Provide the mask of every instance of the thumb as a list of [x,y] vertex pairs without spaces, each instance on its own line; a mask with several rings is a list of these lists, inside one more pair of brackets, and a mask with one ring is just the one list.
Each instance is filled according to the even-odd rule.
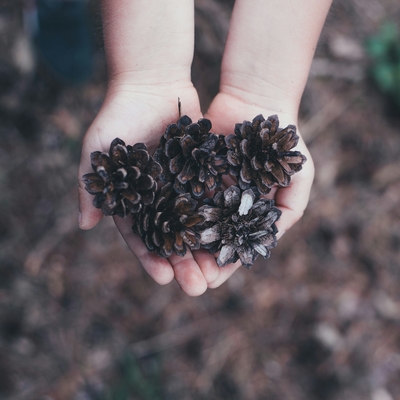
[[86,192],[83,181],[79,176],[79,186],[78,190],[79,200],[79,227],[84,230],[87,230],[92,228],[101,220],[103,215],[101,210],[95,208],[92,203],[93,201],[93,196]]
[[79,169],[78,174],[79,189],[78,187],[79,203],[79,227],[84,230],[92,229],[102,218],[103,214],[101,210],[94,207],[93,204],[93,196],[86,191],[84,182],[82,176],[87,173],[92,172],[92,168],[90,160],[89,153],[85,151],[85,146],[83,147]]

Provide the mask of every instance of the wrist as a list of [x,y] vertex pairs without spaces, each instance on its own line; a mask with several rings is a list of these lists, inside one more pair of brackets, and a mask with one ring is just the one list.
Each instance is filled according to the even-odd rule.
[[[267,98],[264,96],[244,91],[225,89],[221,87],[221,90],[211,104],[206,116],[212,120],[217,119],[219,111],[223,109],[226,121],[233,121],[240,122],[246,120],[250,120],[260,113],[266,118],[271,115],[277,114],[282,126],[291,124],[298,125],[298,107],[297,103],[282,99],[272,96]],[[225,126],[223,132],[226,134],[233,130],[233,126]]]
[[174,80],[171,73],[168,78],[163,79],[163,74],[153,74],[147,71],[143,73],[129,72],[127,71],[110,76],[108,82],[107,93],[106,98],[121,97],[131,98],[150,97],[154,96],[159,99],[174,98],[174,101],[177,105],[177,98],[182,96],[186,92],[195,90],[189,76],[188,77],[176,76]]
[[120,124],[123,131],[125,125],[128,127],[132,125],[132,120],[142,120],[144,115],[148,116],[151,115],[154,120],[159,122],[165,128],[170,123],[175,122],[179,119],[178,98],[181,100],[181,113],[189,115],[194,120],[202,117],[197,93],[191,81],[181,81],[170,84],[165,83],[161,85],[157,84],[138,85],[129,80],[122,79],[118,78],[110,82],[101,110],[98,116],[103,120]]
[[152,0],[102,0],[102,11],[104,34],[104,44],[110,80],[120,79],[136,85],[157,84],[190,78],[190,69],[193,57],[194,43],[194,8],[193,1],[172,0],[164,2]]
[[113,69],[109,72],[108,81],[108,88],[129,87],[143,88],[142,90],[159,87],[159,88],[183,86],[191,85],[191,77],[190,66],[174,65],[176,66],[153,66],[149,65],[139,69]]
[[292,87],[274,82],[243,74],[239,74],[231,72],[226,72],[221,76],[220,94],[229,98],[236,102],[237,106],[241,106],[247,108],[261,109],[278,114],[285,114],[289,117],[297,119],[298,110],[302,94],[303,88]]

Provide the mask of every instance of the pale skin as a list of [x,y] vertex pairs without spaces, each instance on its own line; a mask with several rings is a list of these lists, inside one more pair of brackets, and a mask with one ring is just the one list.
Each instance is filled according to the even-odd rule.
[[[117,136],[130,144],[145,142],[152,151],[157,146],[160,135],[167,125],[178,120],[177,98],[181,100],[183,114],[189,115],[194,122],[203,117],[197,93],[190,79],[190,74],[194,48],[194,5],[192,0],[171,0],[164,2],[153,0],[103,0],[103,21],[109,80],[107,95],[101,110],[85,135],[79,173],[80,228],[91,229],[102,219],[102,212],[92,206],[93,197],[85,191],[81,176],[91,171],[90,153],[97,150],[107,151],[112,140]],[[212,121],[214,133],[232,134],[235,123],[250,120],[258,114],[268,115],[279,114],[280,126],[297,123],[298,108],[318,39],[332,0],[236,0],[222,63],[220,90],[204,116]],[[132,233],[130,219],[115,217],[114,221],[124,239],[150,276],[159,284],[169,284],[174,278],[185,293],[191,296],[201,295],[209,288],[218,288],[240,267],[240,262],[219,268],[213,255],[204,250],[190,251],[183,257],[173,255],[166,260],[148,251],[140,238]],[[308,159],[300,172],[293,176],[291,185],[287,188],[274,188],[268,196],[275,199],[277,205],[283,212],[278,225],[279,237],[301,218],[306,207],[314,175],[314,168],[311,156],[299,132],[300,140],[297,147]]]

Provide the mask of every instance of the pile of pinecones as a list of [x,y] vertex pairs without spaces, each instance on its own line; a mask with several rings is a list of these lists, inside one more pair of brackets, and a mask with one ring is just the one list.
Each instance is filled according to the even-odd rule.
[[[155,251],[162,257],[168,257],[173,253],[183,257],[188,249],[206,248],[213,254],[218,252],[217,265],[223,266],[240,260],[245,268],[250,268],[258,256],[269,257],[271,248],[276,247],[276,223],[282,212],[274,206],[274,201],[262,198],[274,186],[287,187],[293,174],[300,171],[307,158],[299,152],[290,150],[299,143],[295,125],[290,125],[283,129],[279,127],[278,116],[274,115],[265,120],[260,114],[251,121],[236,124],[234,133],[225,137],[211,132],[211,122],[204,118],[195,123],[187,116],[182,116],[177,123],[167,127],[153,156],[149,155],[147,147],[142,143],[127,146],[121,139],[115,138],[111,143],[109,153],[97,151],[90,154],[94,172],[83,176],[87,191],[94,196],[93,205],[102,209],[104,215],[133,216],[133,232],[139,234],[149,251]],[[228,174],[235,176],[238,183],[222,192],[222,176]],[[205,191],[215,191],[213,198],[204,198]]]

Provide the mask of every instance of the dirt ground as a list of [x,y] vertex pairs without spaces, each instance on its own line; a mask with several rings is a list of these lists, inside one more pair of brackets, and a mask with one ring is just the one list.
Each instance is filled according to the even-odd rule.
[[[57,84],[35,58],[23,21],[20,2],[0,2],[0,398],[10,400],[166,400],[170,399],[291,400],[400,400],[400,118],[388,113],[383,98],[368,79],[369,60],[364,50],[365,39],[377,31],[385,20],[400,22],[400,3],[396,0],[336,0],[331,8],[315,57],[301,107],[300,128],[316,163],[316,176],[308,209],[301,221],[282,238],[269,260],[257,262],[251,270],[240,269],[226,284],[197,298],[188,298],[175,283],[160,287],[149,278],[121,239],[111,219],[105,218],[94,230],[83,232],[77,228],[77,170],[82,136],[99,109],[105,94],[106,78],[98,10],[92,6],[96,72],[91,80],[80,88]],[[193,68],[193,80],[206,106],[218,89],[218,72],[233,1],[201,0],[196,2],[196,52]]]

